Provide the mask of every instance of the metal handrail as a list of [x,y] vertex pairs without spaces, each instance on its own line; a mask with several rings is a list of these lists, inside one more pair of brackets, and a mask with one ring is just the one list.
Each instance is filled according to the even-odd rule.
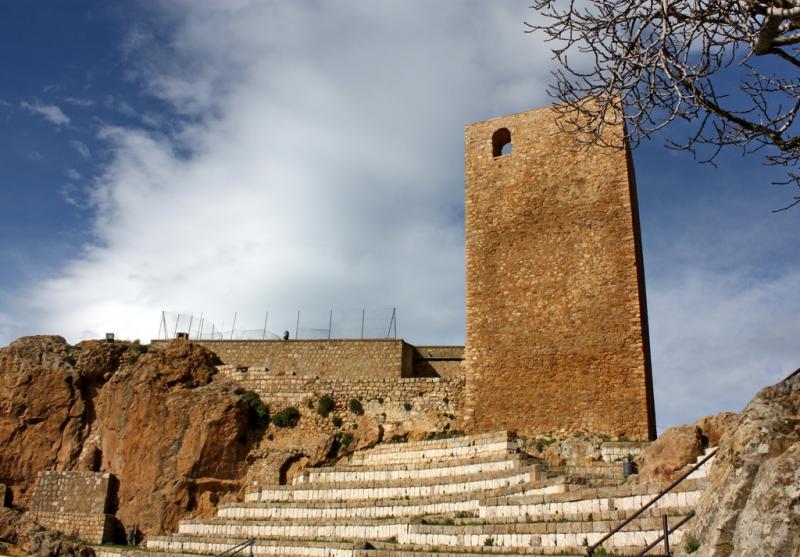
[[[657,546],[663,540],[668,539],[668,535],[671,534],[696,515],[692,510],[691,512],[670,528],[665,530],[665,532],[635,556],[636,557],[642,557],[649,551]],[[665,522],[667,517],[664,515]]]
[[716,449],[704,457],[701,461],[696,464],[652,499],[633,514],[612,530],[597,542],[587,548],[587,557],[592,557],[596,549],[604,543],[619,531],[626,526],[659,500],[687,478],[694,472],[716,455],[717,451]]
[[216,555],[215,557],[231,557],[239,553],[249,546],[250,549],[250,557],[254,554],[252,549],[255,542],[255,538],[248,538],[248,539]]

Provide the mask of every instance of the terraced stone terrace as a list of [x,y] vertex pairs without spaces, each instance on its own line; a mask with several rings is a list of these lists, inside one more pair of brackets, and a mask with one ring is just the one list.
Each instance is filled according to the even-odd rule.
[[[117,557],[121,553],[139,553],[157,557],[176,557],[217,554],[254,537],[253,555],[291,555],[317,557],[412,557],[436,553],[451,556],[476,554],[585,555],[585,545],[593,543],[661,491],[666,484],[625,481],[620,463],[599,462],[581,465],[551,466],[522,454],[512,433],[498,433],[401,444],[387,444],[354,454],[333,467],[309,469],[294,478],[291,486],[254,486],[240,503],[222,505],[214,518],[183,520],[175,534],[147,538],[143,550],[96,548],[98,557]],[[668,514],[671,525],[693,510],[705,483],[709,462],[603,546],[610,554],[634,554],[661,534],[661,515]],[[671,537],[672,543],[680,542],[680,531]]]

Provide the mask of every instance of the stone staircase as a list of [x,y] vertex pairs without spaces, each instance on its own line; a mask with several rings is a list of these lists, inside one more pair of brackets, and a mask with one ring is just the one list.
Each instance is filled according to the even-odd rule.
[[[145,541],[146,553],[160,557],[218,554],[250,538],[254,538],[253,555],[290,555],[320,557],[412,557],[425,554],[465,555],[479,553],[546,555],[585,555],[585,545],[593,543],[661,491],[666,484],[625,482],[620,463],[597,462],[590,465],[552,467],[519,453],[513,434],[499,433],[402,444],[386,444],[355,454],[332,467],[309,469],[294,478],[292,486],[254,487],[240,503],[222,505],[214,518],[182,520],[176,534],[151,537]],[[633,554],[660,535],[662,514],[669,514],[671,525],[693,509],[705,482],[707,464],[604,545],[609,554]],[[98,557],[117,557],[125,549],[97,548]],[[673,543],[680,542],[680,531],[670,538]]]

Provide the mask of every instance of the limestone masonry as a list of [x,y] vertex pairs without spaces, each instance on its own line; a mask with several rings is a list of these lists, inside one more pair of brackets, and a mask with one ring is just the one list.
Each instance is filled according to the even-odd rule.
[[[205,340],[195,341],[217,354],[224,364],[245,367],[264,367],[275,373],[314,375],[326,378],[354,380],[407,377],[453,377],[463,375],[460,366],[463,355],[463,346],[413,346],[401,340],[389,339],[367,340]],[[165,347],[167,341],[152,341],[153,347]]]
[[43,471],[38,475],[30,505],[30,516],[38,523],[48,528],[97,544],[113,539],[113,520],[112,495],[113,479],[112,474],[81,471]]
[[[466,331],[465,368],[467,377],[466,420],[473,432],[512,429],[527,435],[559,430],[595,432],[638,439],[656,438],[642,259],[633,172],[629,152],[578,145],[570,134],[559,133],[553,109],[544,108],[469,125],[466,129]],[[608,127],[606,133],[620,141],[625,129],[621,125]],[[503,154],[505,145],[511,144],[511,153]]]

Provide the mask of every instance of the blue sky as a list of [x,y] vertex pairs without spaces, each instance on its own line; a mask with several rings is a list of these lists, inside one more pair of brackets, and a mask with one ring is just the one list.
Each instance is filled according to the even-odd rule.
[[[161,309],[201,311],[219,324],[237,313],[240,326],[259,328],[268,309],[272,330],[293,329],[296,309],[327,315],[328,308],[398,307],[398,334],[415,343],[462,343],[464,331],[463,220],[463,124],[547,104],[545,88],[552,65],[546,45],[523,31],[529,2],[256,2],[233,0],[226,2],[4,2],[0,7],[0,255],[0,345],[26,334],[61,334],[74,341],[113,331],[125,339],[155,337]],[[771,214],[795,193],[769,184],[782,175],[756,158],[727,153],[713,166],[695,164],[688,155],[664,149],[665,135],[638,147],[634,155],[639,190],[659,426],[681,423],[721,409],[739,410],[758,388],[779,380],[800,364],[797,286],[800,272],[792,240],[800,210]]]

